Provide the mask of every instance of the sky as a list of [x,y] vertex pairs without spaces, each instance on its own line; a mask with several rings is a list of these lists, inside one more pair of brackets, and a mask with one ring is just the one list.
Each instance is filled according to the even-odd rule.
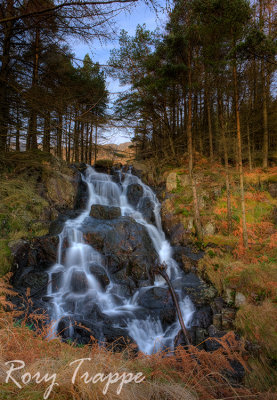
[[[167,12],[160,8],[166,5],[165,4],[166,0],[158,0],[159,9],[157,13],[140,0],[138,3],[132,6],[129,12],[122,11],[119,15],[114,18],[115,25],[114,30],[114,38],[112,42],[101,43],[97,40],[96,40],[89,44],[78,41],[74,41],[70,43],[72,50],[75,54],[76,59],[83,59],[86,54],[88,53],[94,62],[99,62],[100,65],[106,65],[110,56],[110,51],[118,46],[118,40],[119,34],[122,29],[126,30],[132,37],[135,33],[138,24],[145,24],[147,29],[153,31],[157,28],[162,28],[165,24]],[[110,132],[105,132],[105,136],[110,138],[107,142],[119,144],[130,140],[130,133],[123,131],[114,130]],[[126,87],[121,87],[118,81],[107,77],[107,87],[111,95],[110,96],[111,101],[115,100],[117,92],[125,91]]]

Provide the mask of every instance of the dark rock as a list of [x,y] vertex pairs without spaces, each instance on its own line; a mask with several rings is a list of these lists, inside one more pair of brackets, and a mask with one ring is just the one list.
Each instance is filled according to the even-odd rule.
[[110,283],[110,280],[105,270],[102,265],[95,264],[91,264],[89,267],[90,272],[91,272],[102,286],[105,287]]
[[151,311],[154,311],[155,315],[159,317],[161,321],[164,328],[173,323],[176,319],[176,309],[172,299],[172,296],[167,288],[158,287],[154,287],[150,289],[144,288],[141,289],[137,299],[137,304]]
[[211,325],[212,321],[212,311],[210,307],[211,306],[205,306],[198,310],[194,313],[193,318],[191,325],[194,326],[204,329],[206,329]]
[[121,216],[121,211],[120,207],[107,206],[99,205],[92,205],[90,213],[90,216],[97,219],[101,219],[108,220],[117,218]]
[[53,293],[58,291],[58,290],[61,286],[63,276],[63,272],[59,271],[61,272],[58,272],[52,273],[51,281],[52,291]]
[[12,269],[13,275],[12,282],[17,282],[20,277],[26,269],[32,267],[36,271],[41,270],[45,270],[51,266],[56,262],[56,258],[59,240],[58,236],[44,236],[42,237],[38,237],[22,243],[17,249],[14,255],[14,259]]
[[61,233],[64,227],[65,222],[69,219],[74,219],[78,217],[82,211],[83,210],[69,210],[64,214],[59,214],[58,218],[51,223],[50,226],[49,231],[49,235],[53,236],[58,235]]
[[16,288],[20,288],[21,290],[25,290],[30,287],[30,294],[32,295],[36,294],[42,296],[47,294],[48,274],[45,272],[38,272],[32,271],[23,275],[21,278],[15,285]]
[[234,326],[234,322],[236,315],[236,310],[231,308],[223,308],[222,311],[222,328],[225,330],[232,330]]
[[225,370],[224,373],[230,383],[237,384],[242,382],[245,376],[245,370],[243,366],[239,361],[235,360],[229,360],[230,365],[232,369],[233,370]]
[[183,280],[179,284],[182,289],[183,293],[189,296],[194,304],[198,307],[201,307],[206,305],[210,305],[212,301],[217,294],[216,290],[212,286],[208,285],[194,273],[190,273],[185,275]]
[[77,194],[75,199],[74,210],[85,209],[86,209],[87,204],[89,197],[89,192],[87,184],[82,180],[81,176],[79,176],[78,185]]
[[220,348],[221,346],[221,344],[215,339],[219,339],[226,335],[225,334],[227,332],[218,330],[215,326],[211,325],[208,329],[208,334],[209,338],[205,341],[205,347],[206,351],[214,351]]
[[145,219],[148,223],[155,224],[155,223],[154,204],[149,197],[143,197],[139,202],[138,209],[142,214]]
[[[167,228],[166,231],[170,239],[171,244],[174,246],[188,246],[190,243],[190,231],[185,229],[184,225],[181,223],[177,223],[172,226]],[[163,220],[163,225],[165,225],[165,220]]]
[[88,283],[87,278],[85,273],[86,272],[74,270],[71,276],[70,287],[73,293],[84,293],[88,288]]
[[84,163],[77,163],[73,164],[73,167],[83,174],[86,170],[87,169],[87,165]]
[[112,220],[98,220],[88,217],[81,228],[84,234],[84,238],[87,243],[91,245],[104,256],[107,270],[111,275],[123,270],[121,280],[128,276],[132,278],[138,284],[139,280],[144,279],[149,279],[151,276],[151,269],[159,258],[154,248],[151,240],[146,229],[143,225],[136,223],[131,217],[122,217]]
[[127,188],[127,195],[128,201],[131,205],[135,207],[137,206],[139,201],[143,195],[143,188],[141,185],[137,184],[130,184]]
[[173,249],[173,257],[177,262],[178,264],[182,264],[183,261],[183,257],[190,259],[192,263],[196,266],[197,266],[197,262],[203,257],[205,253],[203,251],[195,250],[192,247],[188,246],[174,246]]

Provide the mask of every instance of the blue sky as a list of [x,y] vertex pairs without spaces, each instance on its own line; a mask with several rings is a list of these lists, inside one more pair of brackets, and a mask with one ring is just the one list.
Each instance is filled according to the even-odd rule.
[[[87,52],[95,62],[97,61],[101,64],[106,65],[110,55],[110,50],[118,46],[118,36],[121,29],[126,30],[130,35],[134,35],[138,24],[146,24],[146,28],[150,30],[154,30],[158,27],[163,28],[167,13],[168,12],[164,11],[160,7],[158,13],[141,1],[140,1],[132,6],[129,12],[122,11],[114,20],[115,24],[114,31],[115,29],[114,40],[110,42],[102,43],[96,40],[89,44],[85,44],[82,42],[76,41],[70,43],[72,51],[74,52],[77,59],[83,59]],[[122,143],[130,140],[130,137],[128,133],[123,131],[119,132],[114,130],[113,132],[106,132],[107,136],[111,136],[109,142],[116,143]],[[107,78],[108,90],[112,93],[116,93],[124,90],[125,88],[120,86],[118,81]],[[165,6],[166,0],[159,0],[158,2],[160,6]],[[116,95],[110,95],[111,100],[115,99]]]

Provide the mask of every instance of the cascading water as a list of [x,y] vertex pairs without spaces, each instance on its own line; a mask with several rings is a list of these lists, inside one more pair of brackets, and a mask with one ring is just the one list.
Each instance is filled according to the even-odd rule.
[[[125,330],[136,343],[141,351],[150,354],[162,348],[173,347],[175,338],[180,328],[179,321],[175,317],[175,322],[164,327],[158,315],[144,308],[143,311],[137,300],[139,296],[145,296],[148,291],[158,287],[167,288],[166,284],[162,278],[157,277],[153,285],[147,285],[136,289],[131,296],[123,292],[118,284],[110,275],[102,255],[91,246],[85,243],[82,227],[89,216],[92,205],[112,206],[120,208],[122,216],[129,217],[145,227],[158,255],[160,263],[164,262],[167,266],[167,272],[180,299],[180,307],[185,324],[188,328],[195,310],[191,300],[182,292],[182,281],[185,276],[172,256],[172,249],[162,229],[160,213],[160,204],[152,190],[129,171],[124,174],[119,170],[116,183],[111,175],[96,172],[92,167],[88,167],[83,178],[88,187],[89,196],[86,208],[78,218],[67,220],[62,231],[59,236],[59,245],[57,262],[49,271],[48,295],[51,299],[51,319],[55,322],[53,332],[67,329],[67,337],[74,337],[74,320],[82,321],[85,310],[94,309],[96,305],[100,314],[108,316],[115,329]],[[140,185],[143,192],[137,204],[133,206],[128,199],[128,189],[132,185]],[[151,204],[153,217],[151,223],[143,214],[141,205],[146,200]],[[104,288],[99,279],[99,268],[109,277],[109,284]],[[98,339],[105,339],[101,335],[101,318],[94,313],[93,317],[98,330]],[[65,325],[61,325],[61,321],[68,321]]]

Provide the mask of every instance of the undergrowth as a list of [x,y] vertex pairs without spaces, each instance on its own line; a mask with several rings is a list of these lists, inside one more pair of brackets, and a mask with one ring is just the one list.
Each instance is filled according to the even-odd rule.
[[[49,381],[37,383],[32,377],[38,372],[43,376],[47,373],[51,375],[56,373],[56,384],[48,397],[67,400],[133,399],[150,400],[158,399],[173,400],[254,399],[269,400],[274,399],[274,394],[266,393],[259,393],[252,391],[245,386],[231,384],[228,380],[227,372],[232,370],[230,360],[236,360],[247,369],[245,351],[243,342],[236,340],[234,333],[230,332],[221,339],[217,339],[222,346],[213,352],[208,353],[193,346],[186,348],[179,346],[174,352],[166,351],[148,356],[136,351],[135,344],[128,344],[122,352],[113,352],[113,346],[102,346],[91,336],[91,344],[80,347],[73,343],[64,343],[59,337],[49,341],[47,338],[51,329],[45,322],[45,316],[36,312],[31,315],[14,310],[13,304],[6,298],[14,295],[11,287],[8,283],[9,275],[0,280],[1,303],[0,316],[0,387],[1,399],[12,400],[10,399],[29,400],[42,399],[49,386]],[[106,394],[102,394],[107,381],[87,384],[82,376],[86,371],[90,377],[100,373],[107,374],[140,373],[146,378],[140,383],[132,382],[124,385],[118,395],[119,382],[110,384]],[[21,382],[21,389],[11,380],[6,382],[7,371],[11,364],[5,364],[13,360],[20,360],[23,368],[13,372],[14,381]],[[70,364],[84,358],[89,358],[81,366],[73,384],[72,377],[75,369]],[[22,375],[30,373],[30,383],[26,385],[22,383]],[[30,329],[29,321],[31,317],[35,330]],[[20,317],[21,324],[14,323]],[[27,303],[31,303],[31,299],[27,297]]]

